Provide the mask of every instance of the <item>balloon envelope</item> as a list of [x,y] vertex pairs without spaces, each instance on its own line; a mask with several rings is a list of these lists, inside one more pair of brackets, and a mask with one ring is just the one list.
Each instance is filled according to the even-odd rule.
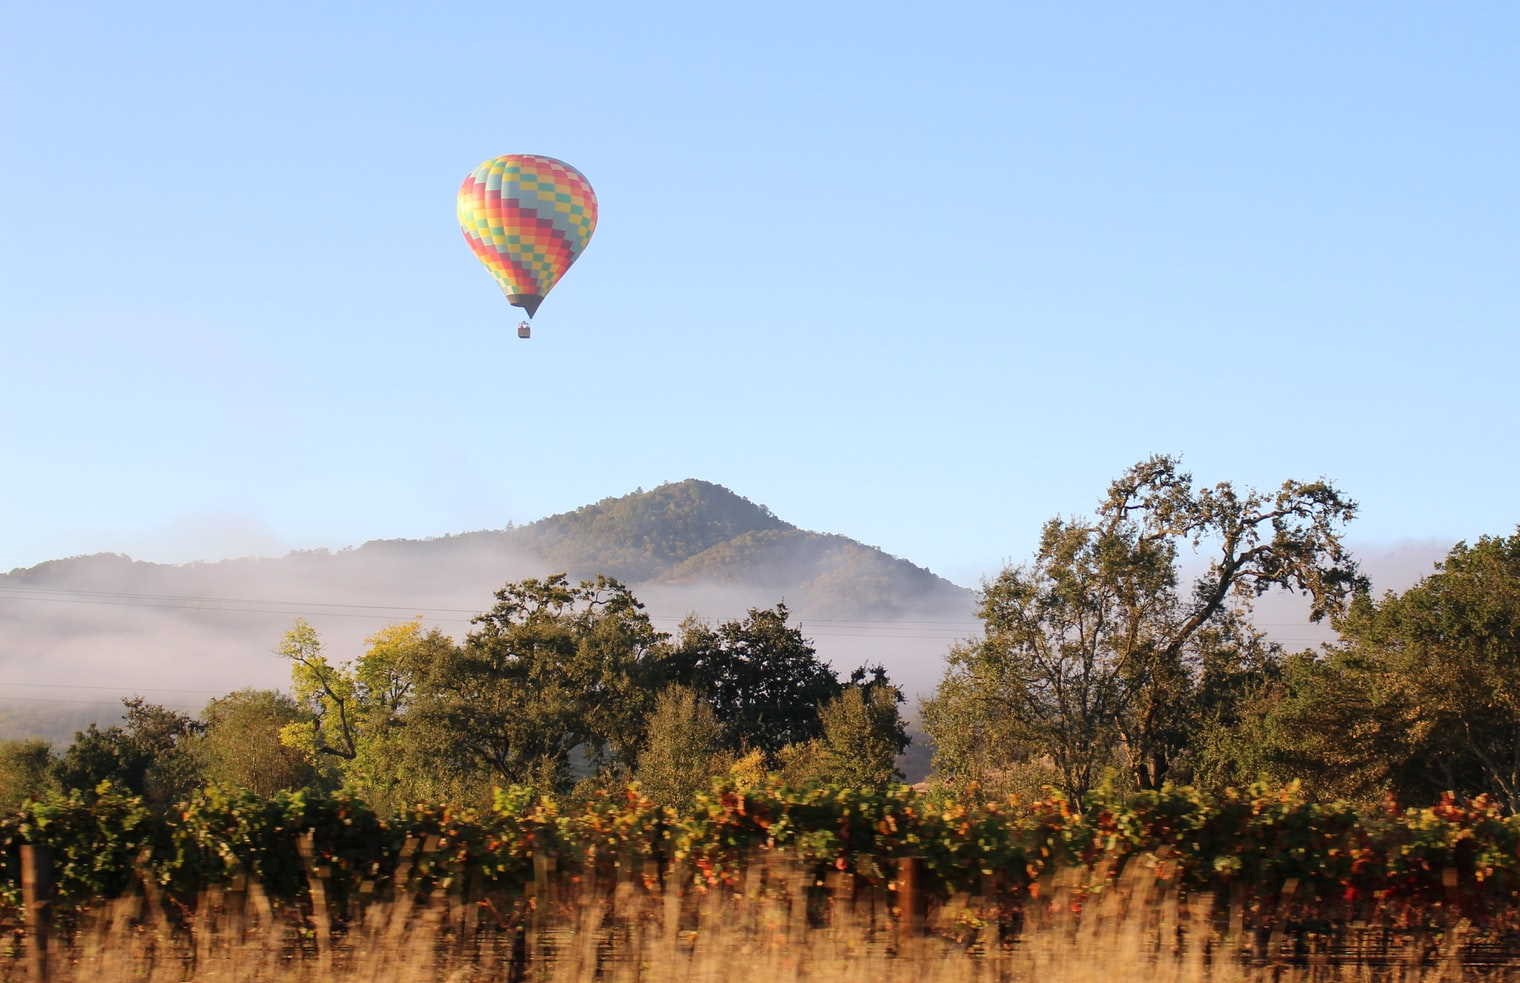
[[589,183],[575,167],[550,157],[527,154],[507,154],[484,162],[465,178],[457,197],[457,216],[466,239],[475,254],[497,280],[510,304],[524,308],[530,317],[589,242],[597,221],[597,200]]

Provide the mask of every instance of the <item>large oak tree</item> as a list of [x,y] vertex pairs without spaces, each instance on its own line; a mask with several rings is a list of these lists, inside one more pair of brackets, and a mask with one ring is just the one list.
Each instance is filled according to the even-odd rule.
[[[1341,610],[1362,581],[1341,540],[1341,529],[1355,514],[1355,504],[1326,481],[1286,481],[1274,492],[1239,489],[1227,482],[1199,488],[1174,457],[1156,456],[1132,466],[1111,485],[1092,517],[1050,519],[1031,562],[1007,568],[983,589],[981,611],[986,637],[952,650],[945,681],[925,707],[925,725],[939,748],[938,770],[971,778],[969,761],[954,759],[955,748],[974,753],[980,769],[1036,755],[1053,761],[1067,795],[1079,800],[1093,787],[1106,763],[1118,760],[1140,788],[1156,787],[1167,778],[1196,720],[1204,666],[1223,640],[1252,637],[1242,615],[1253,599],[1276,587],[1306,594],[1314,621]],[[1178,568],[1184,548],[1206,557],[1205,571],[1184,584]]]

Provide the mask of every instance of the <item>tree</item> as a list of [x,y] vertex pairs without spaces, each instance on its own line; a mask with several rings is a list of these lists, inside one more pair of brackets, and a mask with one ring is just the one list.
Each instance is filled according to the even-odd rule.
[[303,619],[298,619],[282,640],[277,652],[291,663],[292,685],[295,700],[306,712],[306,722],[286,726],[284,740],[288,745],[302,749],[318,760],[323,755],[350,761],[358,755],[360,704],[363,698],[350,666],[332,666],[325,657],[323,644],[315,628]]
[[422,757],[424,735],[408,724],[414,701],[432,673],[447,662],[456,645],[437,629],[424,631],[420,619],[385,627],[366,639],[366,650],[355,660],[335,666],[327,662],[319,636],[309,624],[300,620],[287,634],[279,651],[291,662],[293,691],[302,714],[281,728],[281,743],[302,753],[309,763],[329,771],[344,790],[362,797],[381,812],[397,808],[406,802],[442,790]]
[[[1341,542],[1340,529],[1355,514],[1355,505],[1327,482],[1286,481],[1276,492],[1238,491],[1228,483],[1197,489],[1173,457],[1158,456],[1134,465],[1113,483],[1092,519],[1051,519],[1030,564],[1007,568],[981,593],[985,638],[951,651],[947,676],[926,716],[935,741],[963,747],[965,742],[933,728],[969,726],[987,735],[1000,731],[1016,742],[1005,748],[1006,760],[1045,754],[1059,773],[1066,794],[1080,801],[1107,764],[1120,764],[1139,788],[1159,788],[1183,749],[1196,712],[1196,689],[1207,628],[1234,632],[1252,600],[1274,587],[1306,593],[1314,621],[1342,610],[1348,597],[1364,582]],[[1212,553],[1208,568],[1184,591],[1179,590],[1178,557],[1183,544]]]
[[53,757],[50,745],[45,740],[0,740],[0,809],[14,811],[26,800],[39,798],[55,787],[52,773]]
[[840,681],[798,629],[788,624],[789,611],[783,603],[770,610],[751,609],[744,619],[725,622],[715,628],[692,618],[683,623],[669,669],[672,678],[704,695],[725,727],[725,745],[734,751],[756,748],[773,757],[784,745],[805,743],[823,733],[819,709],[842,692]]
[[93,723],[76,736],[54,765],[55,776],[64,789],[91,790],[108,779],[160,806],[177,801],[200,783],[198,765],[190,749],[191,740],[204,729],[200,723],[184,713],[133,697],[124,699],[124,724],[102,729]]
[[414,725],[413,710],[417,698],[435,672],[447,664],[457,648],[453,640],[435,628],[425,631],[418,620],[384,628],[367,639],[367,649],[354,666],[355,689],[362,699],[358,707],[358,725],[361,736],[354,759],[341,763],[345,790],[365,798],[380,810],[389,811],[428,798],[451,795],[457,790],[430,768],[423,733]]
[[[932,745],[932,779],[962,790],[974,782],[1000,793],[1034,792],[1042,782],[1038,781],[1031,787],[1021,780],[1025,772],[1038,772],[1042,781],[1052,782],[1045,754],[1034,729],[1018,716],[1000,712],[982,691],[989,674],[997,670],[989,659],[978,666],[978,674],[967,671],[947,671],[933,696],[920,702],[921,724]],[[970,664],[975,657],[967,645],[957,645],[947,655],[947,662],[953,667]]]
[[620,583],[604,576],[572,586],[564,574],[507,584],[496,593],[497,605],[473,621],[477,628],[430,673],[408,720],[423,730],[429,753],[455,776],[477,775],[501,783],[544,782],[563,786],[571,777],[573,756],[593,770],[611,766],[631,771],[644,741],[644,729],[664,674],[665,636],[654,630],[640,602]]
[[1379,699],[1365,661],[1341,648],[1322,656],[1305,650],[1285,659],[1277,676],[1246,703],[1236,727],[1219,735],[1223,752],[1236,754],[1234,769],[1238,779],[1261,778],[1276,783],[1302,779],[1317,795],[1354,800],[1370,806],[1392,792],[1398,794],[1397,762],[1409,761],[1414,753],[1393,708]]
[[306,716],[301,707],[290,697],[273,690],[242,689],[211,700],[201,713],[204,731],[196,743],[195,750],[206,782],[251,791],[264,797],[282,790],[305,787],[316,780],[316,772],[303,752],[280,741],[282,729],[293,724],[300,726]]
[[1181,722],[1175,737],[1185,745],[1171,774],[1175,779],[1217,791],[1272,777],[1272,767],[1266,756],[1265,735],[1260,726],[1260,708],[1269,705],[1281,692],[1286,669],[1290,664],[1279,645],[1270,641],[1235,611],[1200,630],[1189,650],[1196,655],[1194,674],[1183,692]]
[[910,742],[898,708],[904,699],[899,689],[888,681],[880,666],[873,670],[858,669],[841,695],[823,707],[821,713],[822,734],[820,739],[820,780],[853,787],[883,787],[902,778],[894,763]]
[[1508,537],[1483,537],[1474,545],[1457,543],[1435,572],[1401,594],[1361,595],[1335,623],[1343,641],[1322,659],[1307,659],[1297,666],[1283,699],[1263,712],[1278,773],[1313,775],[1320,784],[1342,794],[1370,798],[1389,791],[1405,802],[1430,802],[1446,791],[1467,795],[1497,794],[1510,810],[1520,811],[1520,532]]
[[680,686],[670,686],[661,692],[647,726],[646,743],[639,756],[636,776],[644,793],[661,805],[678,808],[688,803],[695,794],[706,789],[715,776],[727,770],[733,761],[732,755],[721,751],[722,727],[709,704],[691,689]]

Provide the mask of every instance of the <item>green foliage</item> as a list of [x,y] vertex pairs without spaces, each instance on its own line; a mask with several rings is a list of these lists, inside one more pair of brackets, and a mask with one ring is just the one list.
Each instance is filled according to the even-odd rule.
[[732,761],[732,755],[721,751],[722,728],[711,707],[693,691],[686,687],[670,686],[660,694],[648,723],[646,744],[639,756],[636,776],[642,792],[655,802],[663,806],[682,807],[697,793],[708,787],[714,777],[726,771]]
[[357,755],[360,736],[358,732],[362,698],[352,668],[347,665],[334,667],[327,660],[317,630],[303,619],[298,619],[282,640],[277,652],[291,663],[292,690],[296,703],[306,711],[307,721],[285,727],[284,738],[286,743],[307,753],[314,762],[324,755],[351,761]]
[[1323,659],[1301,659],[1287,672],[1279,699],[1261,707],[1259,728],[1267,734],[1276,773],[1314,774],[1317,785],[1366,799],[1390,792],[1403,801],[1428,801],[1446,790],[1468,795],[1492,790],[1512,810],[1520,809],[1520,534],[1505,538],[1482,537],[1476,545],[1458,544],[1434,573],[1402,594],[1360,598],[1336,624],[1344,642]]
[[[1014,714],[992,712],[983,689],[989,682],[985,674],[951,670],[945,674],[934,694],[919,704],[923,728],[933,746],[932,773],[935,780],[961,789],[974,783],[1005,790],[1005,777],[1043,758],[1033,730]],[[969,663],[976,656],[969,645],[955,646],[946,658],[952,667]],[[1062,776],[1050,765],[1051,782],[1059,784]]]
[[302,723],[307,716],[293,698],[276,691],[243,689],[209,701],[202,713],[204,732],[195,744],[195,754],[199,761],[203,780],[210,784],[240,789],[264,796],[308,786],[317,780],[316,771],[301,751],[282,742],[281,733],[284,728]]
[[[1352,517],[1356,506],[1327,483],[1286,481],[1276,493],[1238,492],[1227,483],[1197,489],[1173,458],[1155,457],[1132,467],[1113,484],[1091,520],[1054,519],[1047,523],[1032,562],[1005,570],[983,590],[984,639],[952,650],[944,684],[925,714],[930,734],[950,750],[945,769],[965,773],[989,752],[970,750],[977,738],[1002,737],[1001,758],[1010,764],[1046,756],[1058,771],[1067,794],[1080,801],[1109,766],[1122,765],[1137,788],[1158,788],[1183,756],[1211,698],[1203,679],[1209,659],[1249,663],[1263,644],[1244,621],[1243,608],[1274,586],[1308,593],[1314,618],[1339,611],[1361,580],[1340,541],[1340,527]],[[1184,543],[1216,550],[1207,570],[1185,592],[1178,589],[1178,549]]]
[[882,788],[903,778],[894,765],[898,757],[910,743],[898,707],[904,701],[900,691],[887,680],[884,671],[878,666],[869,677],[865,669],[857,670],[843,692],[820,710],[822,733],[818,739],[783,749],[781,774],[791,787],[820,784],[862,788]]
[[[1287,880],[1297,882],[1298,902],[1356,919],[1412,924],[1422,911],[1450,905],[1479,924],[1511,916],[1520,901],[1520,820],[1485,798],[1463,803],[1448,796],[1429,808],[1393,812],[1359,811],[1342,802],[1314,802],[1294,786],[1207,794],[1174,785],[1113,799],[1097,796],[1084,812],[1060,797],[1031,801],[922,794],[900,785],[877,788],[818,786],[794,792],[772,784],[741,788],[719,784],[679,810],[661,806],[635,789],[607,789],[572,807],[532,788],[501,788],[487,809],[418,805],[384,819],[359,800],[284,792],[268,798],[210,789],[163,814],[112,787],[31,803],[0,821],[0,901],[14,909],[19,901],[14,845],[38,843],[51,848],[61,908],[84,905],[125,890],[137,875],[149,877],[178,899],[190,899],[209,884],[247,874],[278,899],[299,899],[305,882],[301,845],[307,838],[330,890],[341,896],[366,879],[390,876],[403,854],[425,839],[439,849],[415,860],[424,877],[478,877],[487,885],[513,893],[531,878],[535,853],[554,854],[565,874],[582,878],[644,872],[651,861],[669,879],[736,884],[759,853],[784,852],[823,869],[849,871],[877,885],[892,880],[897,857],[919,858],[927,888],[941,893],[991,887],[1014,898],[1036,895],[1041,880],[1058,868],[1077,868],[1079,884],[1100,891],[1125,864],[1144,864],[1156,876],[1273,905]],[[1446,884],[1447,871],[1457,874],[1460,891]]]
[[0,810],[16,810],[26,799],[36,799],[57,788],[53,776],[53,757],[50,745],[43,740],[0,740]]
[[54,774],[62,788],[87,792],[107,781],[142,796],[155,805],[164,806],[187,794],[200,783],[198,765],[192,750],[193,739],[203,730],[201,724],[185,714],[134,697],[123,700],[125,724],[102,729],[93,723],[77,734],[71,745],[55,760]]
[[151,875],[184,898],[193,896],[210,883],[224,882],[239,875],[254,877],[275,897],[294,897],[306,884],[307,868],[300,855],[299,840],[309,834],[315,843],[315,863],[332,864],[349,876],[337,881],[337,890],[351,889],[355,878],[367,872],[382,873],[392,869],[404,834],[402,824],[385,824],[365,803],[345,796],[319,796],[300,791],[282,791],[268,797],[210,786],[181,805],[154,835],[157,846]]
[[[822,740],[810,780],[842,779],[877,785],[896,776],[892,761],[908,742],[897,708],[901,695],[878,667],[868,680],[862,669],[851,680],[860,693],[832,709],[834,723],[826,727],[822,709],[847,689],[778,606],[714,627],[688,621],[676,647],[653,628],[641,604],[624,585],[605,577],[573,584],[562,574],[504,585],[462,646],[414,621],[385,629],[370,638],[365,652],[352,663],[329,663],[315,629],[297,621],[280,648],[291,665],[295,706],[282,708],[281,742],[317,771],[306,783],[340,788],[387,812],[430,797],[484,805],[491,784],[525,784],[586,794],[624,782],[637,766],[659,802],[680,802],[729,765],[733,754],[756,749],[773,758],[784,747]],[[238,719],[251,728],[280,708],[271,703]],[[671,681],[692,691],[674,695],[656,711],[655,696]],[[203,741],[226,752],[217,762],[236,761],[241,745]],[[220,763],[212,780],[248,787]],[[278,785],[292,787],[297,781],[287,772]]]
[[1175,780],[1214,790],[1230,787],[1242,787],[1271,774],[1255,711],[1278,694],[1286,659],[1279,646],[1269,641],[1235,611],[1200,629],[1189,647],[1189,677],[1181,687],[1170,737],[1179,747],[1171,772]]
[[408,716],[408,726],[417,728],[419,744],[434,766],[452,775],[479,775],[498,783],[546,782],[549,787],[564,787],[572,776],[572,751],[593,771],[608,766],[632,769],[644,740],[644,728],[664,673],[665,636],[654,630],[642,605],[625,586],[604,576],[572,586],[563,574],[506,585],[496,593],[497,605],[479,617],[462,647],[449,650],[431,671]]
[[734,750],[757,748],[773,756],[785,746],[809,741],[821,735],[820,707],[840,694],[843,686],[799,629],[788,624],[789,612],[783,603],[772,609],[751,609],[745,619],[725,622],[715,628],[690,618],[684,625],[668,667],[671,677],[705,696],[725,726],[725,745]]
[[333,777],[331,782],[387,811],[406,802],[454,791],[426,762],[428,732],[408,721],[417,700],[455,651],[454,642],[437,630],[424,631],[419,620],[388,626],[366,639],[367,648],[356,660],[332,667],[327,661],[315,630],[300,621],[287,635],[281,650],[292,664],[292,688],[304,712],[281,728],[280,742],[303,755],[309,765]]
[[104,781],[97,787],[87,790],[75,788],[62,795],[55,794],[26,804],[0,824],[0,838],[3,842],[3,867],[0,871],[0,892],[12,907],[20,904],[20,885],[15,846],[22,843],[46,846],[51,851],[55,893],[67,903],[118,894],[133,881],[138,856],[151,845],[156,831],[163,828],[163,819],[155,820],[142,798]]

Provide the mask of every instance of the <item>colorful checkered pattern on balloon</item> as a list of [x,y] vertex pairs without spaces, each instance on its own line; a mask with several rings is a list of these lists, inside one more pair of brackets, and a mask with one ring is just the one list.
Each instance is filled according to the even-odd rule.
[[457,216],[468,243],[508,295],[547,295],[589,242],[597,221],[597,201],[589,183],[579,171],[562,161],[540,155],[508,154],[483,163],[463,181],[457,200]]

